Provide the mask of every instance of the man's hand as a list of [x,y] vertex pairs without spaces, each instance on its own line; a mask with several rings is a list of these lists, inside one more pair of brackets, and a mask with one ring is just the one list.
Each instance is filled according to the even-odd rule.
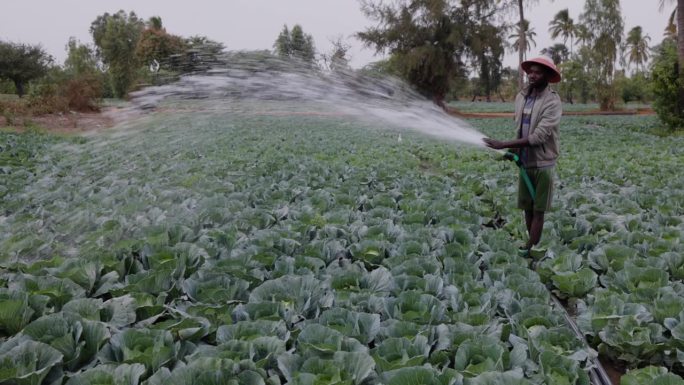
[[487,147],[498,150],[501,149],[506,148],[504,142],[500,141],[490,138],[484,138],[483,140],[485,143]]

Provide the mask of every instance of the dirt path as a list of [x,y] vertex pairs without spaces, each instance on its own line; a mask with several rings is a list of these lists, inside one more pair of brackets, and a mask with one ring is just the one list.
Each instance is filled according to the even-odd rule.
[[15,116],[8,122],[6,117],[0,115],[0,127],[9,127],[21,132],[33,128],[41,129],[51,133],[68,134],[77,134],[89,131],[111,128],[118,122],[117,115],[120,109],[115,107],[109,107],[99,112],[90,112],[86,113],[74,112],[59,114],[49,114],[33,116]]
[[[564,111],[562,116],[603,116],[626,115],[655,115],[655,112],[651,109],[635,109],[637,110],[607,111],[594,110],[586,111]],[[462,118],[512,118],[514,114],[511,112],[462,112],[453,108],[449,108],[448,113],[454,116]]]
[[[9,127],[14,128],[18,131],[23,131],[31,127],[37,127],[52,133],[69,134],[77,134],[89,131],[110,128],[117,124],[121,119],[122,109],[117,107],[108,107],[99,112],[83,113],[79,112],[73,112],[61,114],[50,114],[35,116],[14,116],[9,123],[6,118],[0,114],[0,127]],[[633,110],[615,111],[564,111],[563,116],[630,115],[654,115],[655,113],[651,108]],[[464,112],[450,107],[447,113],[460,118],[513,118],[513,112]],[[339,115],[334,113],[303,112],[298,115]],[[293,112],[263,112],[263,114],[274,115],[291,115]]]

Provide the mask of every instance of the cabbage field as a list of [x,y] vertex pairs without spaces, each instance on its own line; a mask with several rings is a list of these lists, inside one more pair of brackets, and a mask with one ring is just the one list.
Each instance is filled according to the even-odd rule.
[[[516,253],[525,238],[523,218],[515,206],[517,174],[513,164],[499,161],[496,153],[327,114],[279,114],[269,110],[228,108],[206,111],[190,108],[182,111],[164,110],[133,120],[107,132],[79,137],[0,132],[0,384],[252,384],[395,384],[400,385],[589,384],[590,359],[598,355],[606,365],[626,371],[621,384],[684,384],[684,245],[684,137],[661,137],[650,134],[657,123],[654,117],[567,117],[563,119],[555,210],[547,215],[542,247],[533,264]],[[470,121],[489,137],[511,137],[508,119]],[[589,347],[574,335],[547,289],[560,298],[586,337]]]

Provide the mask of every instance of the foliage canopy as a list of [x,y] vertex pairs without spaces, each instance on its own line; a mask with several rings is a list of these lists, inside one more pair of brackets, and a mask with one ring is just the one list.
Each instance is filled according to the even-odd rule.
[[311,64],[314,63],[316,51],[312,35],[304,33],[302,27],[297,23],[290,31],[286,25],[285,25],[275,41],[274,46],[276,54],[281,57],[301,60],[302,62]]
[[612,110],[617,96],[617,91],[613,84],[613,80],[618,52],[622,39],[624,24],[621,14],[619,0],[586,0],[584,10],[580,17],[581,22],[585,25],[588,32],[586,39],[589,49],[585,51],[591,80],[595,87],[597,98],[602,110]]
[[13,81],[17,93],[20,97],[24,96],[26,83],[32,80],[43,76],[47,71],[52,62],[51,56],[46,53],[41,46],[37,45],[33,46],[32,45],[0,41],[0,79],[7,79]]
[[115,96],[120,97],[125,96],[135,80],[135,76],[140,64],[136,51],[145,24],[133,11],[128,14],[121,10],[114,14],[106,13],[97,17],[92,23],[90,29],[99,56],[108,68],[111,86]]
[[684,113],[679,104],[679,94],[681,86],[678,70],[677,44],[675,40],[671,39],[665,39],[655,50],[652,66],[651,65],[654,98],[653,105],[654,110],[658,113],[659,118],[672,130],[679,129],[684,127]]
[[449,85],[454,77],[465,72],[465,59],[470,58],[477,67],[488,91],[497,86],[504,50],[500,27],[491,22],[499,9],[492,1],[478,0],[465,2],[444,0],[426,0],[410,1],[404,0],[389,4],[379,1],[366,0],[362,2],[362,9],[365,15],[379,22],[378,26],[369,28],[356,35],[368,46],[374,47],[376,51],[388,53],[393,57],[398,72],[421,91],[439,102],[444,99],[449,90]]

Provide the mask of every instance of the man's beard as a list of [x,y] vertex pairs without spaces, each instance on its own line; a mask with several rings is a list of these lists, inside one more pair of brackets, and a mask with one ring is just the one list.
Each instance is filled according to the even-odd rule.
[[548,86],[549,82],[548,79],[544,78],[535,83],[531,85],[531,88],[535,90],[540,91],[544,89]]

